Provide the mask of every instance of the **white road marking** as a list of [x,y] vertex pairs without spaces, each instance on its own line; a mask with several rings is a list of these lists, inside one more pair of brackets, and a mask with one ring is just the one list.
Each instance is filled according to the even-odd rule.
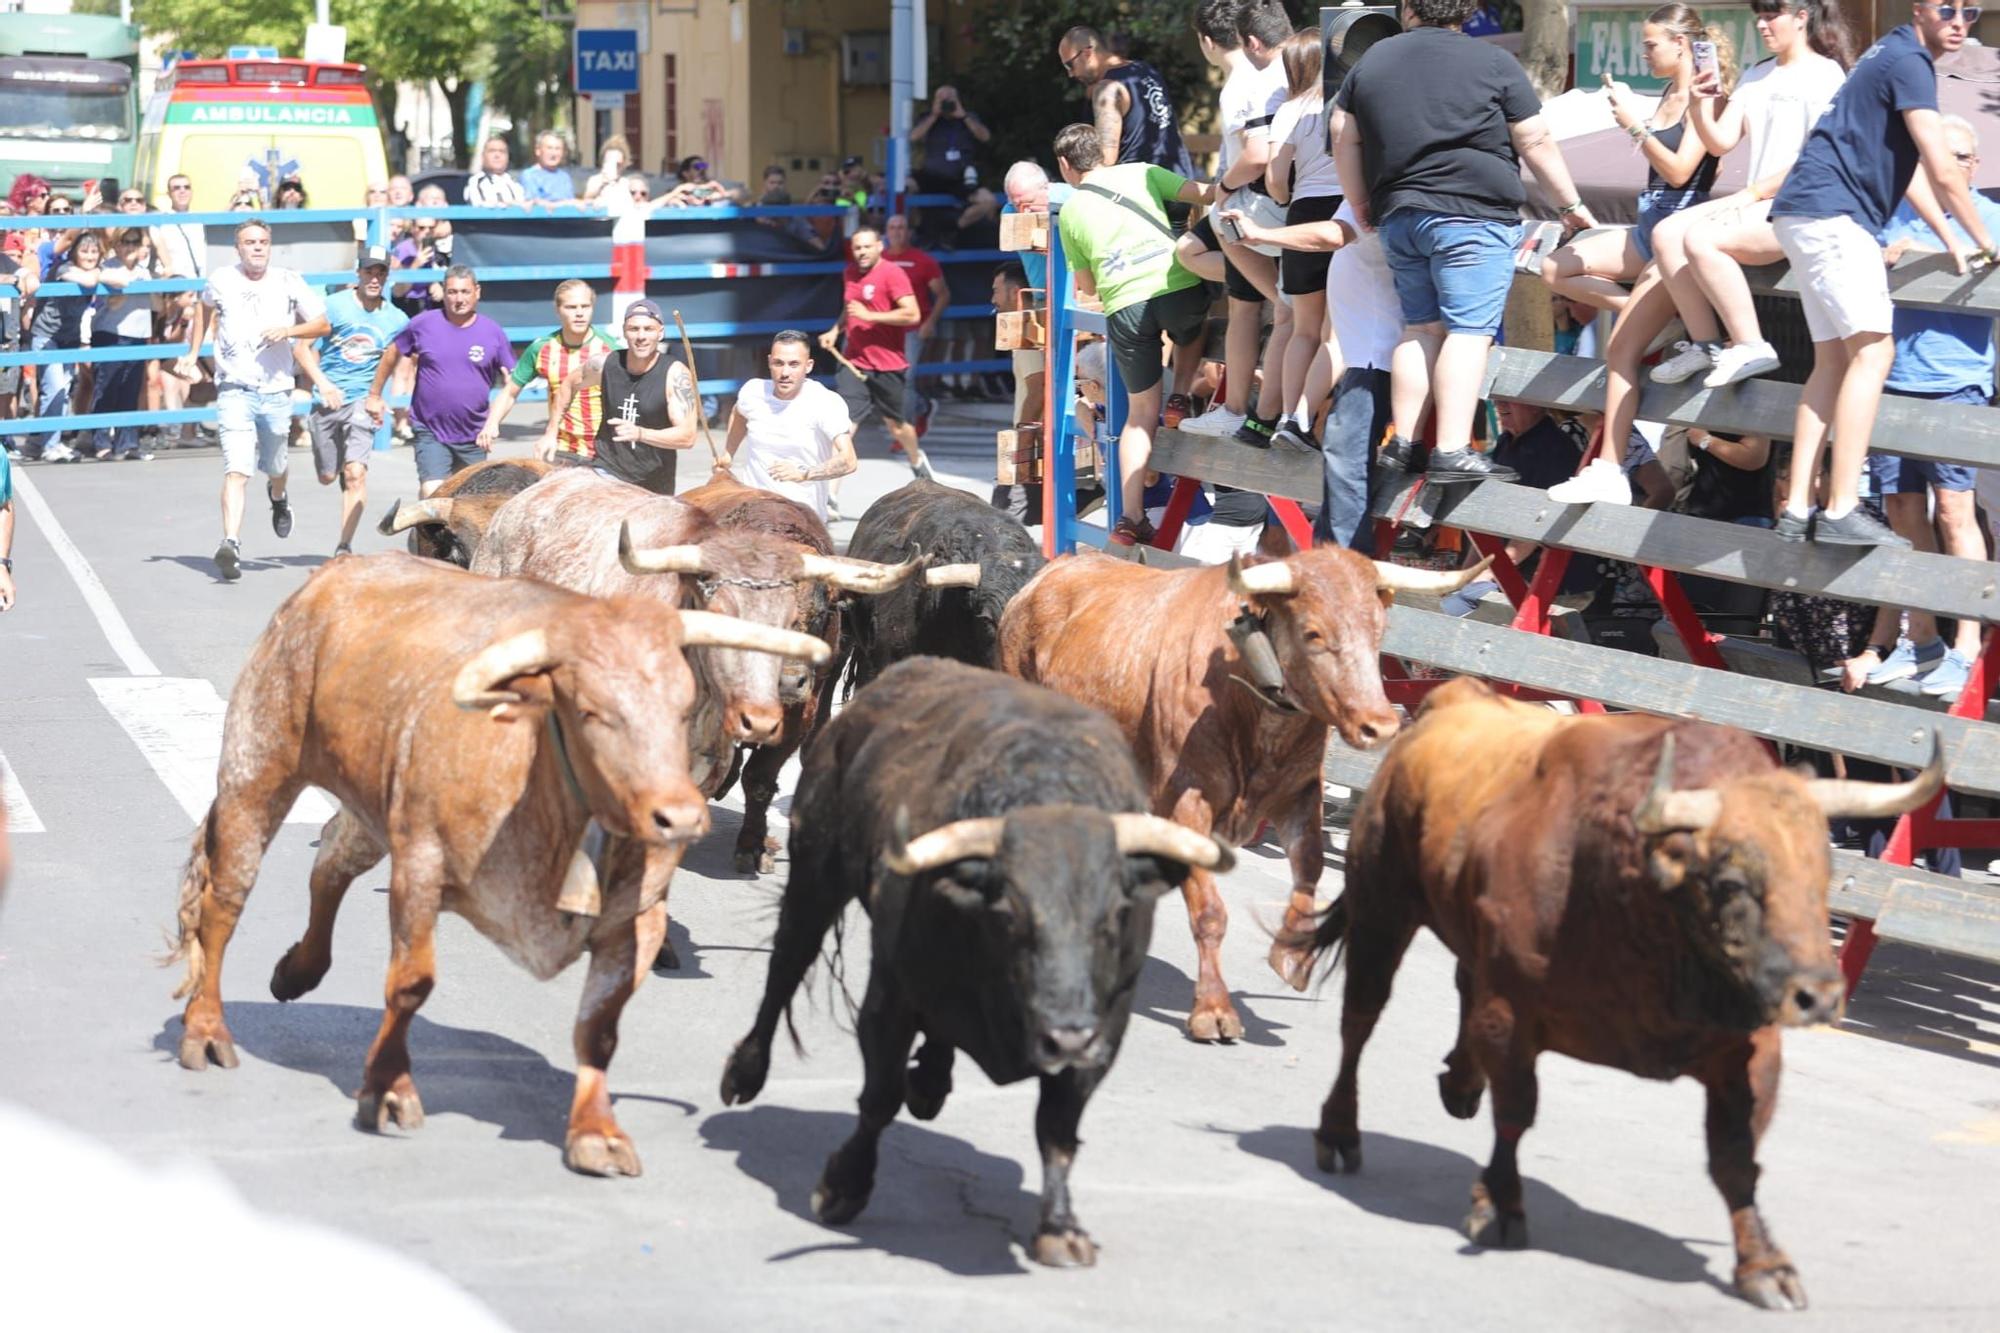
[[[192,822],[204,817],[214,795],[226,703],[207,679],[168,678],[157,676],[136,679],[94,678],[89,682],[102,703],[121,725]],[[285,822],[319,824],[331,817],[335,806],[327,795],[315,787],[301,793]]]
[[0,753],[0,806],[4,807],[8,831],[12,834],[44,832],[46,828],[29,800],[25,791],[4,755]]
[[158,677],[161,671],[142,648],[86,557],[66,533],[26,470],[15,470],[14,487],[30,516],[35,520],[50,548],[60,557],[111,646],[129,673],[135,676]]

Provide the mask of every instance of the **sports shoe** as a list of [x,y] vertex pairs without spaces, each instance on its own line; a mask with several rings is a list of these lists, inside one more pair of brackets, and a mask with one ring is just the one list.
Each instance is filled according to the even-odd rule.
[[1120,546],[1130,547],[1141,544],[1150,544],[1156,536],[1156,531],[1149,518],[1142,518],[1136,521],[1126,517],[1120,517],[1109,534],[1109,541]]
[[1702,383],[1709,389],[1722,388],[1779,368],[1780,360],[1770,343],[1763,341],[1725,346],[1714,353],[1712,367]]
[[39,461],[46,463],[73,463],[81,460],[81,456],[70,446],[59,440],[43,450]]
[[1822,509],[1813,528],[1811,540],[1818,544],[1908,549],[1911,545],[1909,540],[1897,534],[1887,525],[1858,505],[1847,513],[1837,518]]
[[214,559],[221,577],[225,581],[237,581],[240,577],[240,544],[236,538],[225,538],[215,552]]
[[1967,682],[1971,663],[1969,658],[1960,653],[1954,648],[1946,652],[1942,661],[1921,682],[1920,691],[1924,696],[1956,699]]
[[415,432],[408,419],[404,418],[396,422],[392,431],[393,438],[397,441],[404,443],[412,443],[415,438]]
[[[1880,685],[1930,672],[1934,674],[1949,655],[1946,645],[1941,637],[1934,637],[1930,642],[1919,647],[1906,638],[1899,639],[1894,649],[1865,679],[1869,685]],[[1962,669],[1959,676],[1962,682],[1964,674]]]
[[1678,384],[1712,366],[1716,348],[1714,344],[1684,340],[1676,343],[1673,355],[1655,366],[1650,373],[1651,381],[1661,384]]
[[336,545],[334,552],[334,557],[336,558],[342,555],[350,555],[353,553],[351,547],[348,543],[341,543]]
[[288,538],[293,528],[293,513],[287,497],[271,494],[267,485],[267,496],[271,504],[273,532],[281,539]]
[[1382,466],[1396,471],[1409,472],[1416,455],[1417,446],[1413,442],[1398,434],[1391,434],[1387,442],[1382,445],[1377,454],[1377,460]]
[[917,478],[928,481],[935,481],[935,477],[927,458],[920,455],[910,463],[912,471]]
[[1207,411],[1197,416],[1186,418],[1180,426],[1182,432],[1221,437],[1233,436],[1244,425],[1246,418],[1244,414],[1234,412],[1221,404],[1216,404]]
[[1601,456],[1595,458],[1574,476],[1549,488],[1547,493],[1550,499],[1560,504],[1585,504],[1598,502],[1616,505],[1629,505],[1631,501],[1631,486],[1619,464]]
[[1319,452],[1319,446],[1309,437],[1309,427],[1302,426],[1290,417],[1281,418],[1272,434],[1272,443],[1303,452]]
[[1802,516],[1793,514],[1789,509],[1781,509],[1774,525],[1774,533],[1779,539],[1792,542],[1807,541],[1814,520],[1819,512],[1817,508]]
[[832,523],[844,521],[837,500],[829,495],[827,506],[827,522]]
[[1425,473],[1427,478],[1435,482],[1496,480],[1510,482],[1518,480],[1518,474],[1514,469],[1494,462],[1485,455],[1469,448],[1447,451],[1433,448]]
[[155,454],[151,448],[143,444],[137,448],[115,455],[119,461],[151,461],[155,458]]
[[1166,398],[1162,413],[1162,425],[1169,429],[1179,429],[1193,410],[1190,398],[1184,394],[1171,394]]
[[1271,446],[1275,426],[1275,421],[1266,421],[1253,415],[1245,418],[1243,425],[1230,437],[1235,441],[1254,448],[1267,449]]

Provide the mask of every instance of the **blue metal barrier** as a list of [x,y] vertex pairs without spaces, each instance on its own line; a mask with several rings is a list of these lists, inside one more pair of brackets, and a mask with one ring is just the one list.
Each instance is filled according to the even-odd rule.
[[1050,200],[1047,302],[1049,306],[1044,405],[1043,538],[1045,553],[1050,557],[1073,552],[1079,541],[1101,548],[1109,541],[1109,528],[1122,513],[1122,488],[1117,439],[1125,424],[1128,400],[1108,345],[1104,362],[1105,414],[1093,431],[1105,493],[1106,530],[1080,523],[1077,512],[1076,440],[1083,433],[1073,413],[1076,400],[1076,336],[1081,333],[1106,334],[1104,314],[1077,306],[1074,280],[1056,232],[1060,203]]

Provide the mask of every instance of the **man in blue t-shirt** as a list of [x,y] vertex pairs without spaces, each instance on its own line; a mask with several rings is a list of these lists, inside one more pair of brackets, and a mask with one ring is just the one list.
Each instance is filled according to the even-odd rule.
[[[1894,29],[1865,53],[1813,130],[1773,203],[1772,223],[1795,276],[1814,349],[1814,366],[1797,407],[1788,494],[1775,528],[1781,538],[1841,545],[1906,547],[1911,543],[1858,506],[1859,481],[1881,393],[1895,358],[1894,315],[1877,239],[1922,165],[1925,177],[1911,197],[1917,213],[1945,243],[1959,273],[1966,270],[1966,254],[1937,205],[1941,200],[1990,262],[1993,240],[1972,202],[1965,173],[1956,170],[1938,112],[1934,58],[1962,47],[1973,10],[1921,2],[1913,5],[1913,23]],[[1833,444],[1823,508],[1815,512],[1810,500],[1830,424]]]
[[365,247],[358,262],[356,287],[328,297],[325,311],[295,346],[295,356],[316,391],[316,401],[307,421],[317,475],[322,486],[340,481],[343,526],[334,554],[348,553],[366,503],[367,468],[379,424],[363,407],[385,349],[408,322],[408,317],[385,298],[391,257],[385,247]]

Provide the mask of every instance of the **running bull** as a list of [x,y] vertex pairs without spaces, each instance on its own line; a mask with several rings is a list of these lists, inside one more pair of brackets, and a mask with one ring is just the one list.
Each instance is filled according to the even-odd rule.
[[[873,961],[857,1029],[866,1068],[858,1128],[829,1159],[812,1201],[820,1219],[838,1225],[860,1214],[873,1188],[879,1136],[904,1104],[920,1120],[937,1116],[950,1090],[954,1050],[963,1049],[995,1083],[1040,1078],[1036,1128],[1045,1174],[1034,1258],[1059,1267],[1094,1263],[1096,1247],[1072,1213],[1067,1182],[1084,1105],[1115,1059],[1150,940],[1153,903],[1195,868],[1227,868],[1231,853],[1216,841],[1146,813],[1147,793],[1122,737],[1103,715],[1052,692],[960,663],[920,657],[892,667],[846,706],[807,754],[791,827],[791,874],[783,898],[764,995],[752,1029],[727,1061],[720,1091],[726,1105],[749,1101],[765,1084],[776,1025],[843,908],[859,898],[873,922]],[[925,1044],[906,1070],[919,1031]]]
[[1496,1135],[1491,1161],[1476,1184],[1465,1230],[1476,1244],[1524,1246],[1526,1227],[1516,1145],[1536,1117],[1536,1057],[1545,1050],[1663,1081],[1689,1075],[1705,1085],[1709,1173],[1731,1213],[1738,1293],[1766,1309],[1804,1308],[1806,1295],[1794,1265],[1771,1237],[1756,1205],[1756,1147],[1775,1110],[1781,1067],[1780,1029],[1835,1020],[1844,1002],[1828,922],[1829,816],[1887,817],[1919,806],[1940,788],[1942,757],[1907,784],[1807,779],[1779,767],[1757,739],[1728,727],[1640,715],[1568,716],[1498,696],[1482,682],[1463,678],[1438,689],[1389,752],[1354,813],[1344,894],[1327,910],[1311,940],[1314,951],[1345,950],[1341,1067],[1314,1137],[1321,1169],[1360,1169],[1356,1068],[1416,929],[1427,926],[1458,957],[1459,1030],[1438,1085],[1447,1112],[1469,1119],[1490,1082]]

